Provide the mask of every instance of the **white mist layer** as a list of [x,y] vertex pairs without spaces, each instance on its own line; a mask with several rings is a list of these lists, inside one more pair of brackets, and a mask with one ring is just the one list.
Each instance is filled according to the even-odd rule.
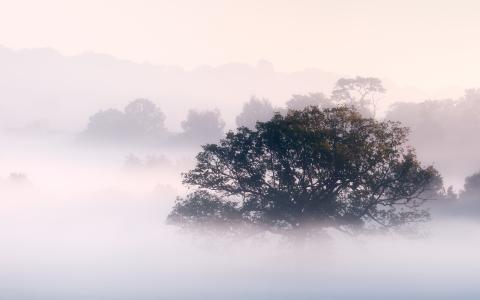
[[[352,239],[332,230],[328,239],[296,247],[268,235],[237,241],[208,240],[183,233],[164,222],[176,196],[187,192],[181,184],[180,172],[185,171],[195,153],[164,153],[172,164],[152,169],[129,169],[124,166],[125,156],[132,151],[139,156],[157,152],[150,149],[140,149],[77,147],[74,142],[54,141],[10,140],[2,139],[0,152],[0,299],[280,299],[479,299],[478,275],[480,270],[480,225],[472,220],[435,218],[427,227],[426,237],[414,239],[395,235],[381,236],[363,236]],[[7,178],[10,172],[26,173],[29,182],[15,182]]]

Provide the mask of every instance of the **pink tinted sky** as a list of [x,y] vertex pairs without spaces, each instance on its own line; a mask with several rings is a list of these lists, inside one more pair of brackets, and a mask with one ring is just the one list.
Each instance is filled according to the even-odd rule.
[[357,74],[387,77],[401,84],[410,84],[427,90],[456,86],[480,86],[480,78],[477,74],[480,63],[480,2],[463,0],[452,1],[424,0],[385,1],[365,0],[361,1],[261,0],[202,0],[155,1],[151,0],[0,0],[0,45],[12,48],[52,47],[67,55],[71,55],[89,51],[104,53],[139,62],[180,65],[189,68],[205,64],[216,65],[231,62],[255,63],[262,58],[272,62],[278,70],[288,72],[313,67],[343,74]]

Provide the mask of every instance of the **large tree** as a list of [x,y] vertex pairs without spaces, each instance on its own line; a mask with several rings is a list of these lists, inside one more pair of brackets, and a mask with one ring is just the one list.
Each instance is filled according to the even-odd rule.
[[423,167],[406,143],[408,130],[394,122],[382,122],[363,117],[353,109],[344,107],[321,110],[317,107],[310,107],[300,111],[289,111],[286,115],[276,114],[270,121],[257,123],[255,129],[242,127],[230,132],[217,144],[206,144],[198,155],[195,168],[184,174],[183,183],[200,189],[185,198],[178,200],[169,218],[170,221],[185,226],[199,226],[211,218],[217,224],[226,219],[225,226],[241,223],[261,228],[283,232],[299,229],[330,227],[351,230],[368,226],[391,227],[428,219],[428,212],[422,209],[421,205],[442,190],[442,181],[437,171],[432,167]]

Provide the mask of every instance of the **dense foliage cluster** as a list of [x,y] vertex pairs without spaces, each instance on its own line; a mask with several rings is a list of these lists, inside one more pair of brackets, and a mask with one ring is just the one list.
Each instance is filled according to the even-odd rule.
[[199,188],[196,192],[178,201],[169,218],[171,222],[185,226],[199,226],[207,222],[230,226],[232,221],[282,232],[298,229],[330,226],[347,229],[361,228],[367,225],[390,227],[428,219],[428,213],[421,208],[422,203],[438,194],[442,189],[442,181],[437,171],[432,167],[422,167],[412,150],[406,144],[408,130],[394,122],[381,122],[361,116],[355,109],[340,107],[323,110],[313,106],[299,111],[291,110],[286,115],[276,114],[270,121],[257,123],[255,129],[242,127],[230,132],[217,144],[207,144],[197,156],[197,164],[195,168],[184,174],[184,183]]

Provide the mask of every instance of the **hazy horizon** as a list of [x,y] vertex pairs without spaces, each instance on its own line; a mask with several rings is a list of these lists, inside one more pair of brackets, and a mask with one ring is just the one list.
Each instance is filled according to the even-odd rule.
[[480,45],[473,37],[480,32],[479,3],[471,0],[451,1],[350,1],[271,1],[227,1],[211,0],[200,2],[185,0],[173,2],[165,1],[112,1],[70,1],[48,0],[40,2],[24,0],[18,1],[2,0],[0,15],[0,44],[16,49],[27,48],[52,47],[69,56],[87,52],[103,53],[128,60],[166,65],[177,65],[190,69],[204,65],[220,65],[232,62],[253,64],[262,59],[270,61],[282,72],[292,72],[309,68],[317,68],[348,75],[362,74],[377,77],[385,77],[402,85],[414,85],[429,92],[454,86],[480,86],[476,73],[480,60],[477,54]]
[[[237,63],[233,62],[214,66],[205,65],[189,69],[176,66],[147,63],[141,63],[107,54],[88,52],[72,55],[65,55],[51,47],[14,49],[2,46],[0,42],[0,61],[4,67],[0,71],[2,82],[0,109],[0,128],[22,128],[40,124],[56,130],[82,131],[89,116],[100,110],[119,108],[136,98],[147,98],[157,103],[167,115],[167,126],[173,130],[178,130],[180,122],[190,109],[219,109],[229,128],[234,128],[234,119],[241,109],[242,105],[253,96],[270,100],[275,107],[282,107],[295,94],[322,93],[329,96],[336,80],[343,77],[365,76],[365,74],[342,74],[318,68],[308,68],[294,72],[286,72],[278,71],[273,63],[266,60],[259,60],[255,64]],[[430,93],[415,86],[402,85],[385,77],[381,77],[387,91],[379,103],[379,116],[383,116],[395,102],[419,102],[431,99],[457,99],[463,95],[464,90],[476,87],[466,85],[462,87],[440,89]],[[53,108],[58,113],[54,116],[49,113]]]

